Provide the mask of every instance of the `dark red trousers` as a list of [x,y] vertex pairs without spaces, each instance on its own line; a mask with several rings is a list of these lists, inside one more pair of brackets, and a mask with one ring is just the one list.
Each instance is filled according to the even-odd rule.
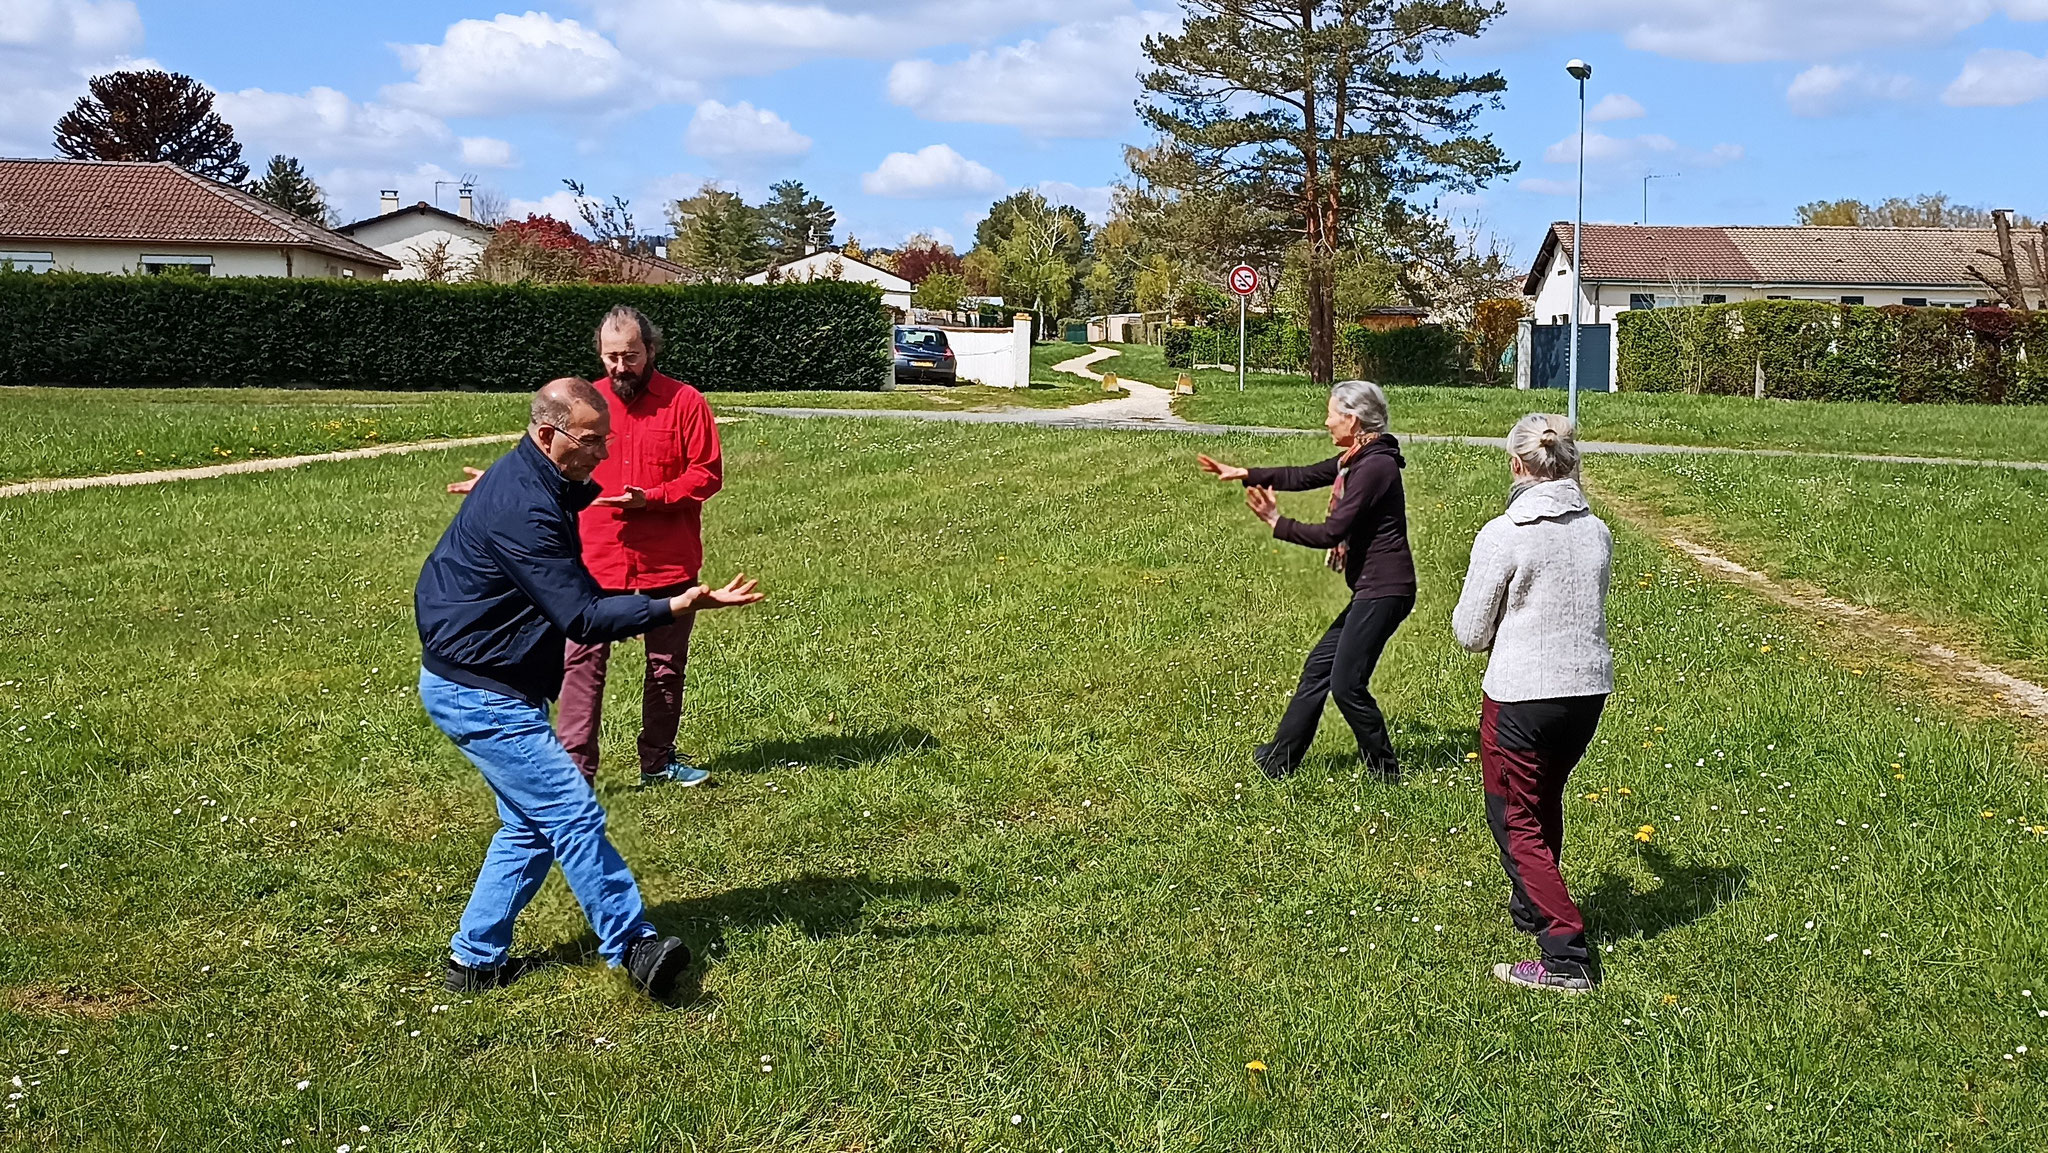
[[[641,724],[637,747],[641,772],[657,772],[666,766],[673,752],[680,716],[694,614],[684,614],[673,623],[645,633],[646,663]],[[602,711],[610,645],[583,645],[572,642],[566,643],[564,678],[554,727],[572,761],[587,780],[594,781],[598,769]],[[676,596],[692,586],[686,584],[663,589],[633,590],[651,596]]]
[[1563,798],[1570,777],[1596,730],[1606,697],[1595,696],[1506,703],[1484,698],[1480,729],[1480,749],[1488,817],[1512,891],[1508,910],[1518,929],[1537,936],[1546,967],[1557,972],[1586,973],[1591,964],[1583,916],[1568,892],[1559,868],[1563,839]]

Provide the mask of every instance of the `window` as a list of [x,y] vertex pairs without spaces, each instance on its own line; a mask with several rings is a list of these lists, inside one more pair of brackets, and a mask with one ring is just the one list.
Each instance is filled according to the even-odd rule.
[[203,277],[210,277],[213,259],[210,255],[192,255],[188,254],[156,255],[144,253],[140,257],[142,271],[148,275],[177,275]]
[[1839,302],[1844,305],[1861,305],[1865,304],[1865,297],[1860,295],[1845,295],[1840,297]]
[[1725,294],[1710,294],[1702,294],[1701,301],[1702,305],[1710,305],[1725,304],[1729,301]]
[[1651,310],[1657,306],[1654,294],[1642,293],[1631,293],[1629,297],[1629,310]]
[[1910,297],[1903,298],[1901,302],[1903,306],[1912,307],[1927,307],[1929,303],[1928,298],[1915,298]]
[[53,253],[47,252],[8,250],[0,250],[0,266],[30,273],[47,273],[54,268]]

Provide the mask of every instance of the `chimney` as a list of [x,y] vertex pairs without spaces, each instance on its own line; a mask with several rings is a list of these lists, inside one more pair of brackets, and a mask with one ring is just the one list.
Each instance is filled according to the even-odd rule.
[[459,215],[466,220],[474,220],[473,190],[471,186],[464,185],[459,188]]
[[399,195],[397,190],[380,190],[380,214],[389,214],[397,211],[399,207]]

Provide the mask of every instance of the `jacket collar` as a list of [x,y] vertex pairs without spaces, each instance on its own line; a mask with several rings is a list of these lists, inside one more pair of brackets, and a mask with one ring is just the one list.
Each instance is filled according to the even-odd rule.
[[1392,433],[1382,433],[1371,441],[1345,451],[1341,458],[1344,468],[1355,464],[1365,456],[1375,454],[1391,455],[1398,467],[1405,468],[1405,461],[1400,452],[1400,443]]
[[523,435],[515,452],[528,470],[538,477],[543,488],[570,512],[580,512],[601,494],[603,488],[594,482],[575,482],[566,477],[540,448],[530,435]]
[[1590,512],[1590,507],[1577,480],[1570,478],[1562,478],[1530,485],[1520,490],[1512,499],[1506,514],[1514,524],[1527,524],[1546,519],[1562,519],[1575,514]]

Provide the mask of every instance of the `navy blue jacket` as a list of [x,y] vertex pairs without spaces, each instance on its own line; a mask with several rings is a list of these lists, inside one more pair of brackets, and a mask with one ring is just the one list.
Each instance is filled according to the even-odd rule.
[[513,696],[540,707],[559,695],[564,671],[565,638],[588,644],[614,642],[673,621],[667,598],[605,594],[582,562],[577,514],[600,494],[599,485],[567,479],[529,437],[491,466],[478,481],[424,565],[414,598],[425,669],[456,683]]

